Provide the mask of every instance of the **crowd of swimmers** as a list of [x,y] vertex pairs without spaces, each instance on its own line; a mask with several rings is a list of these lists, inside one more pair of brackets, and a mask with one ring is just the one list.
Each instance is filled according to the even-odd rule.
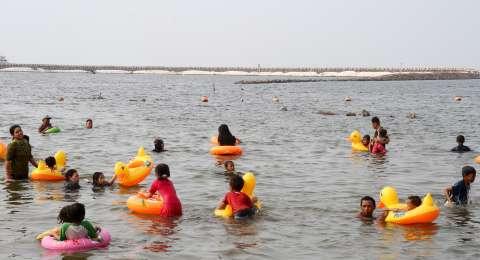
[[[464,166],[461,171],[462,179],[457,182],[452,186],[446,187],[443,192],[446,206],[459,205],[467,205],[469,202],[470,185],[475,181],[476,171],[474,167],[470,166]],[[386,208],[381,215],[376,217],[372,214],[376,208],[376,202],[371,196],[363,196],[360,201],[360,211],[357,216],[360,218],[368,220],[373,219],[384,221],[389,211],[408,211],[420,206],[422,202],[419,196],[413,195],[408,197],[405,203],[408,207],[404,210],[400,209],[392,209]],[[374,154],[386,154],[386,144],[388,144],[390,140],[385,129],[380,125],[380,121],[378,117],[373,117],[371,121],[373,129],[375,130],[372,141],[369,135],[365,135],[362,140],[362,143],[367,147],[369,147],[369,151]],[[451,149],[452,152],[462,153],[472,151],[469,147],[464,145],[465,141],[465,137],[462,135],[458,135],[456,139],[457,146]]]
[[[85,214],[85,207],[80,202],[65,206],[61,209],[57,219],[61,226],[47,232],[47,235],[51,235],[61,241],[71,239],[85,238],[98,239],[99,228],[84,220]],[[13,141],[8,146],[5,167],[7,180],[16,179],[28,179],[29,170],[28,163],[38,168],[38,163],[34,160],[28,136],[24,135],[20,125],[12,125],[9,130]],[[182,216],[182,206],[170,177],[170,170],[167,164],[159,163],[155,168],[155,178],[148,191],[141,190],[137,195],[143,198],[162,198],[164,205],[159,215],[165,217]],[[257,210],[254,205],[256,198],[252,198],[241,192],[244,182],[240,172],[236,172],[233,161],[224,161],[225,173],[229,178],[230,191],[226,193],[217,208],[224,209],[229,204],[232,208],[234,219],[244,219],[253,216]],[[45,159],[45,163],[49,170],[61,172],[65,178],[64,189],[68,192],[80,190],[80,173],[75,169],[57,169],[56,157],[50,156]],[[227,125],[223,124],[218,129],[218,142],[220,146],[240,144],[240,140],[232,135]],[[116,174],[108,181],[102,172],[94,172],[91,183],[94,191],[114,185],[116,178]],[[42,124],[37,131],[43,134],[47,130],[53,127],[51,123],[51,117],[47,116],[42,119]],[[164,147],[164,141],[159,138],[155,138],[153,151],[158,153],[166,151]],[[89,129],[93,127],[92,119],[87,119],[85,127]]]

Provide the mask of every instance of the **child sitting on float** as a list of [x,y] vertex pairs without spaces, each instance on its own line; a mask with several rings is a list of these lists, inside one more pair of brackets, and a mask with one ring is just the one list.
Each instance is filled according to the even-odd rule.
[[255,215],[256,209],[253,204],[256,202],[256,198],[254,196],[252,199],[246,194],[241,191],[244,185],[244,181],[243,178],[237,175],[233,175],[229,183],[230,187],[230,191],[226,194],[224,198],[220,203],[217,209],[221,210],[225,209],[228,204],[232,207],[233,214],[235,219],[239,220],[251,217]]

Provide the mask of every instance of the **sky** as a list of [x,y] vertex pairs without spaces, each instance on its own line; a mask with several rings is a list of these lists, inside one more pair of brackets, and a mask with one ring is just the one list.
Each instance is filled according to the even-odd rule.
[[248,0],[238,1],[216,0],[151,0],[126,1],[120,0],[0,0],[0,55],[5,55],[10,62],[27,63],[133,65],[184,66],[218,66],[283,67],[384,66],[393,67],[422,66],[463,67],[480,68],[480,0],[404,0],[400,1],[380,0]]

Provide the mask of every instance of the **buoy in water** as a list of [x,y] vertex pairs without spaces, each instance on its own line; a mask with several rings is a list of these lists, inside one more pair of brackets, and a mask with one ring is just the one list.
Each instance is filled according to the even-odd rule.
[[201,98],[201,102],[208,102],[208,96],[202,96]]

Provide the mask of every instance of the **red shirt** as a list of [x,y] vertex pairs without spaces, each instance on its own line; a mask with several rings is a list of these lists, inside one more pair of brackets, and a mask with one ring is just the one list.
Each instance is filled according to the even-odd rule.
[[245,193],[239,192],[233,192],[231,191],[226,194],[224,198],[223,202],[230,205],[233,209],[233,213],[236,213],[242,210],[247,209],[255,207],[254,206],[250,198]]
[[164,205],[160,214],[165,217],[178,216],[182,216],[182,208],[181,203],[179,199],[176,194],[176,191],[172,182],[168,179],[164,179],[158,180],[157,178],[152,184],[149,191],[152,195],[156,193],[160,195],[163,199]]
[[375,154],[385,154],[386,152],[385,146],[379,142],[377,142],[379,141],[375,142],[373,147],[372,149],[372,153]]

